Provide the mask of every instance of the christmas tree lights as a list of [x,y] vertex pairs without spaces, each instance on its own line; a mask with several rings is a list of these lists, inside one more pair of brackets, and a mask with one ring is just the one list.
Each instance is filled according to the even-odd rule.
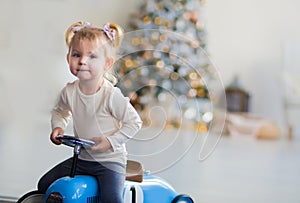
[[[198,130],[202,132],[206,132],[213,117],[212,110],[212,103],[215,97],[214,92],[209,90],[209,85],[210,81],[215,79],[214,70],[209,60],[205,51],[206,44],[204,24],[201,20],[201,11],[204,1],[196,0],[183,0],[179,1],[171,0],[149,0],[143,2],[139,10],[131,16],[129,24],[131,31],[125,34],[120,52],[121,56],[116,65],[119,81],[118,85],[125,95],[129,96],[133,105],[140,113],[145,125],[153,124],[153,120],[149,120],[149,112],[151,107],[159,105],[163,107],[164,115],[166,115],[166,127],[179,127],[190,126],[190,124]],[[158,117],[156,122],[161,122]]]

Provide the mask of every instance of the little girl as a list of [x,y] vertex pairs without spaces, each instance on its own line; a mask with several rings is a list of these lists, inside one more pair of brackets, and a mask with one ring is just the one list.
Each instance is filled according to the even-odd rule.
[[[52,127],[50,138],[54,144],[61,144],[61,140],[55,139],[59,135],[63,135],[71,116],[73,120],[73,130],[76,137],[92,140],[97,144],[90,149],[82,151],[79,157],[76,174],[94,175],[97,178],[101,192],[100,196],[103,203],[122,203],[122,192],[125,180],[126,154],[125,143],[136,134],[141,127],[142,122],[138,114],[130,103],[128,98],[124,97],[119,89],[113,85],[117,82],[110,72],[114,63],[114,59],[117,49],[121,42],[122,30],[118,25],[109,23],[105,24],[103,28],[97,28],[86,22],[80,22],[72,25],[66,32],[66,42],[69,49],[67,56],[70,72],[79,79],[67,84],[62,90],[58,102],[52,112],[52,117],[51,121]],[[69,175],[72,163],[72,159],[70,158],[57,165],[43,176],[38,183],[38,191],[45,192],[52,182],[59,178]]]

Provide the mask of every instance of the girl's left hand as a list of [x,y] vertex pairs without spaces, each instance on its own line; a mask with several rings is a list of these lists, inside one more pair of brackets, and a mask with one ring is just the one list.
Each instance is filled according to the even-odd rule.
[[97,152],[101,152],[99,153],[105,152],[110,149],[112,148],[111,144],[108,139],[104,136],[98,136],[100,137],[95,137],[90,140],[94,141],[96,144],[93,146],[91,146],[91,150]]

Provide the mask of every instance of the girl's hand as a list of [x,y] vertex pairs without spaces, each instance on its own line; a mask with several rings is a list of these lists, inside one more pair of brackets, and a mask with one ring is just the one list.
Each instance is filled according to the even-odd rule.
[[96,144],[90,148],[92,149],[90,150],[97,152],[101,152],[99,153],[105,152],[110,149],[112,148],[111,144],[108,139],[104,136],[98,136],[100,137],[95,137],[90,140],[94,141]]
[[51,134],[50,135],[50,139],[54,144],[58,145],[62,144],[62,140],[60,140],[56,139],[56,136],[61,135],[65,134],[64,133],[63,129],[59,127],[53,129]]

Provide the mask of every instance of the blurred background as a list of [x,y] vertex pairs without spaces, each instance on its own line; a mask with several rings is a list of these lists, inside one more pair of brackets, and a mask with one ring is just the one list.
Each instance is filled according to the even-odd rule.
[[[67,51],[64,40],[65,30],[73,23],[79,21],[87,21],[100,26],[107,22],[114,22],[121,25],[127,32],[141,29],[158,28],[171,30],[197,43],[186,49],[185,55],[178,55],[186,59],[194,53],[196,57],[204,53],[195,51],[201,48],[206,52],[205,62],[197,64],[198,76],[189,73],[193,72],[183,65],[180,72],[173,66],[164,84],[165,89],[172,88],[179,84],[172,73],[185,79],[196,92],[187,90],[177,92],[178,98],[195,101],[195,104],[186,102],[181,116],[186,120],[194,116],[192,125],[187,125],[167,116],[163,126],[151,126],[147,119],[149,108],[140,108],[153,102],[145,99],[149,92],[141,92],[137,95],[139,102],[135,104],[144,120],[144,133],[150,136],[157,133],[157,129],[165,129],[161,139],[155,143],[158,151],[171,142],[167,137],[172,134],[178,134],[181,145],[176,142],[172,150],[180,155],[164,154],[164,159],[160,162],[134,155],[152,153],[134,141],[128,144],[132,157],[143,161],[146,167],[168,180],[181,192],[191,194],[199,202],[300,202],[300,196],[296,189],[300,184],[298,172],[300,168],[298,156],[300,152],[299,147],[300,68],[300,29],[298,25],[300,21],[300,2],[293,0],[282,1],[260,0],[249,1],[241,0],[218,1],[214,0],[151,1],[133,0],[122,1],[118,0],[103,1],[89,0],[0,0],[0,57],[1,61],[0,76],[0,91],[1,95],[0,112],[0,196],[13,199],[34,188],[40,176],[52,166],[71,154],[70,150],[52,145],[49,140],[50,124],[50,111],[62,87],[69,81],[75,80],[70,73],[65,59]],[[213,113],[212,118],[217,120],[218,116],[212,96],[220,100],[226,96],[228,102],[222,105],[221,121],[213,125],[224,129],[220,140],[221,132],[209,133],[215,136],[209,147],[213,152],[205,161],[199,155],[213,122],[211,119],[205,120],[209,112]],[[153,52],[122,59],[119,67],[122,73],[140,65],[137,60],[142,57],[154,58],[156,66],[164,66],[171,57]],[[124,44],[124,50],[142,43],[150,46],[152,42],[145,42],[148,36],[140,35],[128,45]],[[217,74],[216,80],[220,91],[216,93],[205,76],[206,72]],[[199,111],[201,118],[188,112],[194,111],[194,105],[209,106]],[[157,103],[165,101],[166,95],[151,93]],[[120,87],[129,95],[136,87],[125,85]],[[161,81],[159,74],[148,81],[148,85]],[[183,50],[182,46],[175,43],[171,47]],[[192,86],[194,80],[204,81]],[[149,71],[141,75],[146,77]],[[158,119],[153,115],[152,120]]]

